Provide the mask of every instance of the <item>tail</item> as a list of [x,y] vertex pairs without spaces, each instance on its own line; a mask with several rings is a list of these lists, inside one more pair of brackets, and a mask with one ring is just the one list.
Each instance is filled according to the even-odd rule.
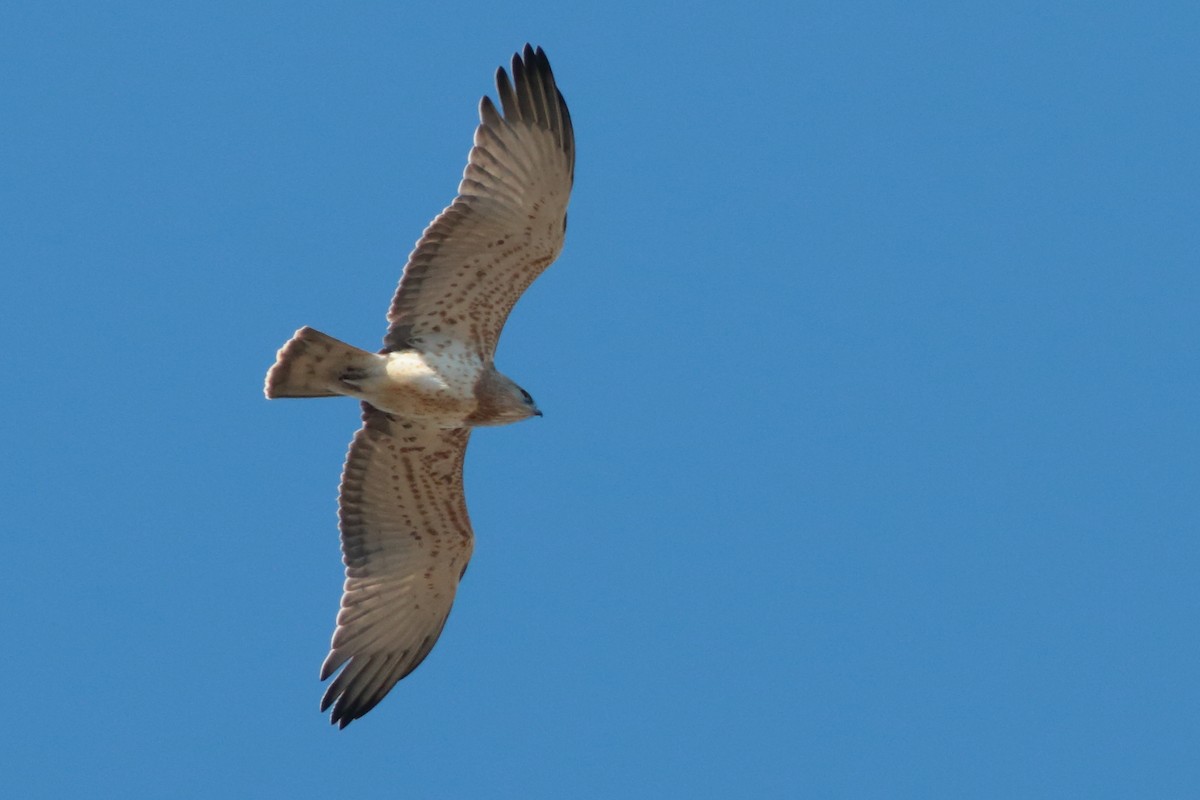
[[378,356],[349,345],[309,327],[303,327],[278,352],[276,362],[267,373],[264,391],[266,398],[326,397],[346,394],[346,388],[342,380],[350,376],[361,377],[377,366]]

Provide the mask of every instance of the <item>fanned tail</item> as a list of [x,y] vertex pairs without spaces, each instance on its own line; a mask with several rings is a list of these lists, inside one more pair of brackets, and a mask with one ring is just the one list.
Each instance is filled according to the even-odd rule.
[[276,362],[267,373],[264,390],[265,396],[271,399],[280,398],[323,397],[342,395],[346,393],[343,379],[349,375],[362,375],[374,365],[377,359],[375,355],[347,344],[309,327],[303,327],[278,352]]

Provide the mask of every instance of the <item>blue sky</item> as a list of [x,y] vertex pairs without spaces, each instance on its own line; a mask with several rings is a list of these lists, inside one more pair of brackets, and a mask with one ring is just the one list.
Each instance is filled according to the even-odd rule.
[[[598,4],[7,4],[0,12],[0,332],[7,343],[0,434],[4,523],[0,616],[8,648],[2,780],[8,797],[1182,797],[1200,793],[1200,608],[1199,241],[1200,15],[1193,3],[799,3],[685,6],[620,0]],[[334,499],[342,458],[359,416],[352,401],[265,402],[261,382],[279,344],[304,323],[373,349],[404,259],[425,224],[452,198],[492,71],[527,40],[546,47],[576,123],[578,162],[566,252],[517,306],[496,362],[537,398],[546,418],[474,436],[465,476],[478,547],[445,633],[430,658],[367,717],[339,733],[317,712],[318,682],[341,586]]]

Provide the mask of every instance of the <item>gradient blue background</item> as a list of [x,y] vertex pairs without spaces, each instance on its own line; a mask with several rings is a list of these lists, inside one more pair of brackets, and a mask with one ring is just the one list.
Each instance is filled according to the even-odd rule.
[[[6,650],[0,781],[6,797],[1200,797],[1200,506],[1200,235],[1200,14],[1195,3],[404,3],[278,3],[7,3],[0,10],[0,327],[3,347],[0,615]],[[352,401],[265,402],[260,384],[278,346],[303,323],[374,349],[403,260],[425,224],[452,198],[492,71],[527,40],[546,47],[575,118],[579,161],[566,252],[516,308],[497,361],[538,399],[546,419],[475,435],[466,467],[477,552],[444,635],[428,661],[367,717],[339,733],[317,712],[318,680],[342,584],[334,512],[339,467],[359,414]]]

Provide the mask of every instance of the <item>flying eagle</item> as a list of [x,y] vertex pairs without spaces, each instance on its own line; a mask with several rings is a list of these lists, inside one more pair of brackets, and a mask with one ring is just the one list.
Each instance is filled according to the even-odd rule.
[[428,225],[409,257],[387,316],[389,325],[381,352],[369,353],[305,326],[281,348],[265,382],[266,398],[350,396],[362,400],[363,424],[351,441],[340,484],[339,517],[346,580],[331,647],[319,673],[322,681],[338,673],[322,696],[321,711],[332,708],[331,721],[343,727],[368,712],[427,656],[440,635],[474,546],[461,479],[465,450],[473,427],[513,423],[541,414],[529,393],[494,368],[493,357],[504,322],[524,290],[556,259],[563,245],[574,164],[574,136],[568,110],[542,48],[527,46],[511,60],[512,81],[502,67],[495,74],[500,109],[485,95],[479,105],[480,121],[456,199]]

